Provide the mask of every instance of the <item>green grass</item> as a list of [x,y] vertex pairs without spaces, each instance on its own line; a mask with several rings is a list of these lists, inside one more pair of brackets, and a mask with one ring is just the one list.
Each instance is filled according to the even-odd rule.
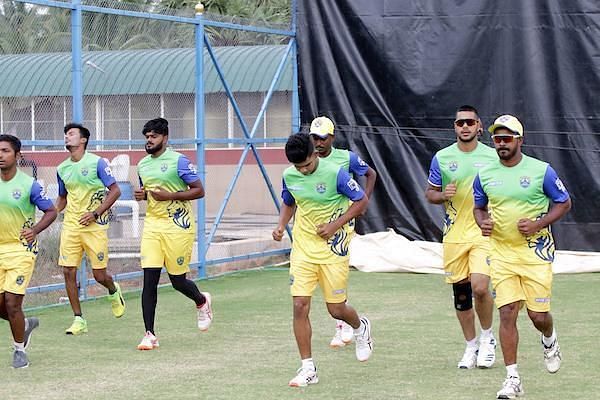
[[[291,300],[289,296],[287,272],[283,270],[262,270],[241,273],[198,283],[201,288],[213,294],[215,320],[208,333],[200,333],[195,327],[195,310],[191,302],[170,288],[160,289],[157,316],[157,330],[161,345],[160,349],[148,352],[137,351],[136,346],[143,334],[139,294],[133,293],[126,296],[128,311],[119,321],[112,317],[108,302],[102,299],[82,304],[91,331],[81,337],[68,337],[62,332],[71,322],[70,309],[66,306],[36,311],[42,323],[29,348],[30,367],[23,370],[10,369],[12,340],[7,322],[0,323],[0,399],[333,399],[493,399],[505,376],[500,350],[496,365],[491,370],[457,370],[456,365],[464,346],[451,303],[451,291],[440,276],[403,274],[371,274],[351,272],[350,299],[359,312],[367,314],[372,321],[375,351],[368,363],[356,362],[353,345],[336,351],[328,347],[335,323],[327,316],[320,292],[315,296],[311,313],[313,328],[313,355],[319,370],[320,383],[304,389],[288,388],[287,383],[300,363],[291,327]],[[597,334],[600,330],[600,299],[593,294],[600,284],[600,274],[555,276],[553,311],[564,357],[563,367],[556,375],[549,375],[544,368],[538,334],[523,314],[519,322],[520,333],[519,364],[527,399],[595,399],[600,378],[600,359],[597,355]]]

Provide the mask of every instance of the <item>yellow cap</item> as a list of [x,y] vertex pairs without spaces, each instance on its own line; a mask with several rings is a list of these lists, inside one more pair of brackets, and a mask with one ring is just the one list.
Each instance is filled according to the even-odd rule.
[[329,118],[322,116],[323,117],[318,117],[313,120],[311,124],[310,130],[310,134],[316,135],[322,138],[326,138],[328,134],[329,135],[334,135],[334,124]]
[[492,124],[487,130],[493,135],[496,129],[501,128],[505,128],[522,137],[524,133],[522,124],[520,122],[517,118],[511,115],[502,115],[495,120],[493,126]]

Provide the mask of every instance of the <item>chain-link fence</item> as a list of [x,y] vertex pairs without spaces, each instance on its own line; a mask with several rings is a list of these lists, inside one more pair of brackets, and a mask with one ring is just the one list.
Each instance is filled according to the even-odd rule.
[[[70,155],[64,150],[63,127],[75,119],[91,130],[91,140],[88,150],[105,158],[111,166],[122,194],[113,207],[109,235],[109,271],[130,288],[141,287],[139,255],[146,203],[133,200],[133,192],[138,184],[136,165],[145,154],[142,127],[146,121],[161,116],[169,121],[171,147],[183,153],[198,165],[206,190],[206,199],[194,205],[199,231],[205,234],[194,248],[191,276],[207,276],[283,260],[290,242],[277,243],[270,240],[270,232],[276,223],[278,211],[274,200],[281,187],[281,173],[287,164],[280,146],[298,125],[298,110],[294,108],[294,69],[295,57],[293,23],[272,23],[262,14],[247,19],[210,13],[201,15],[189,7],[177,10],[165,7],[158,3],[88,0],[84,1],[6,0],[0,4],[0,126],[0,133],[17,135],[24,143],[21,168],[38,179],[52,200],[59,195],[55,168]],[[65,296],[62,272],[57,263],[62,222],[60,218],[40,236],[40,251],[27,298],[28,307],[60,302]],[[92,284],[91,273],[84,263],[79,281],[83,297],[105,294],[103,288]]]

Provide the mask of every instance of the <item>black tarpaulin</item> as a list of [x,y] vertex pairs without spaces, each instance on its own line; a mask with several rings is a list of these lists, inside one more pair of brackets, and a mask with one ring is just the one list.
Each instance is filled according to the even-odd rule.
[[[429,162],[436,151],[455,141],[452,123],[457,107],[465,103],[477,107],[485,124],[490,125],[496,115],[507,113],[517,116],[525,127],[525,153],[548,162],[557,170],[572,196],[573,210],[554,227],[559,248],[600,251],[600,3],[596,1],[525,1],[465,0],[461,1],[415,0],[298,0],[298,25],[301,117],[304,127],[317,115],[328,115],[336,123],[336,146],[357,151],[380,175],[367,214],[359,223],[359,231],[370,232],[392,228],[412,239],[441,240],[442,207],[427,204],[424,197]],[[482,139],[490,143],[487,132]]]

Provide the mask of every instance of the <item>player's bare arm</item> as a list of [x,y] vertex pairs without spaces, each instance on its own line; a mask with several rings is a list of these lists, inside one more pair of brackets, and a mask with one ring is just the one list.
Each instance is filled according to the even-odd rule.
[[272,231],[272,236],[275,241],[281,241],[285,232],[285,228],[293,216],[295,212],[296,208],[295,204],[291,206],[282,203],[280,211],[278,224],[276,228]]
[[494,224],[486,206],[480,207],[475,206],[473,212],[475,220],[477,224],[480,228],[483,236],[491,236]]
[[436,204],[441,204],[450,199],[456,194],[456,183],[451,181],[445,188],[443,192],[440,187],[429,184],[426,190],[425,195],[429,203]]
[[377,174],[375,170],[372,168],[370,166],[365,174],[366,179],[366,183],[364,189],[366,196],[370,199],[374,189],[375,183],[377,178]]
[[157,201],[166,201],[177,200],[181,201],[192,200],[198,199],[204,197],[205,194],[204,189],[200,180],[196,181],[188,184],[188,190],[183,191],[179,192],[171,192],[167,191],[161,187],[159,187],[153,190],[149,191],[150,195]]
[[339,229],[351,220],[361,215],[365,211],[368,204],[368,197],[365,195],[363,198],[357,201],[353,202],[346,212],[336,219],[336,220],[326,224],[322,224],[317,227],[317,233],[320,237],[324,239],[328,239],[334,235]]
[[34,241],[38,234],[47,228],[57,217],[58,213],[56,207],[52,207],[42,212],[44,213],[42,217],[33,227],[21,230],[21,237],[23,238],[30,244]]
[[534,221],[528,218],[524,218],[519,220],[517,225],[520,233],[526,236],[530,236],[554,223],[564,216],[571,208],[571,199],[569,199],[563,203],[554,203],[548,213],[538,220]]

